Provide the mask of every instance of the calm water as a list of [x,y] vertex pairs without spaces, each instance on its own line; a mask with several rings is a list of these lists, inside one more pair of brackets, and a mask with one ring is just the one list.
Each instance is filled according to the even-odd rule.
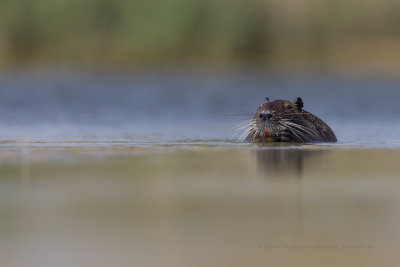
[[247,72],[216,75],[194,74],[186,72],[180,73],[176,71],[172,73],[162,72],[139,74],[50,74],[12,74],[0,76],[0,137],[4,140],[17,140],[23,138],[35,140],[87,140],[141,142],[160,142],[175,143],[197,141],[207,141],[229,142],[234,140],[232,129],[239,123],[250,118],[266,95],[271,99],[293,99],[298,96],[302,97],[305,104],[305,108],[321,117],[335,130],[340,144],[382,146],[394,147],[400,145],[400,126],[398,116],[400,108],[397,101],[400,97],[400,80],[371,77],[353,78],[344,78],[332,76],[290,77],[275,77],[260,73],[254,74]]
[[[246,72],[220,75],[155,72],[149,74],[8,74],[0,77],[0,266],[277,266],[393,266],[399,259],[397,253],[400,248],[400,164],[400,131],[399,118],[400,80],[373,77],[345,78],[332,76],[292,77],[279,77]],[[276,145],[261,145],[240,143],[231,132],[238,123],[249,118],[266,95],[273,99],[292,99],[301,95],[307,109],[324,119],[335,131],[339,140],[338,144]]]

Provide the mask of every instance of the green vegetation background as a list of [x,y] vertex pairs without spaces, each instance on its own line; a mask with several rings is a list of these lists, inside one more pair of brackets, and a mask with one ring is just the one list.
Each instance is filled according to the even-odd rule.
[[193,63],[203,65],[228,65],[234,63],[255,63],[270,66],[305,66],[323,62],[327,65],[357,67],[371,66],[394,70],[400,69],[400,1],[387,0],[186,0],[6,0],[0,0],[0,67],[16,64],[49,63],[92,65],[105,65],[125,67],[138,67],[165,64]]

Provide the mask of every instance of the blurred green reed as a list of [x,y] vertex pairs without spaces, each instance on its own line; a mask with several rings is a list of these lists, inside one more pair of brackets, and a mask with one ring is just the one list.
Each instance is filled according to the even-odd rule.
[[[397,42],[400,38],[400,2],[391,0],[247,0],[68,0],[0,0],[0,65],[30,62],[54,62],[88,64],[108,64],[120,66],[136,66],[176,62],[222,63],[243,62],[273,63],[286,57],[317,58],[332,53],[332,48],[340,51],[342,46],[356,42],[363,47],[372,47],[381,42],[395,41],[392,53],[400,54],[400,47]],[[372,54],[371,50],[365,49],[364,54]]]

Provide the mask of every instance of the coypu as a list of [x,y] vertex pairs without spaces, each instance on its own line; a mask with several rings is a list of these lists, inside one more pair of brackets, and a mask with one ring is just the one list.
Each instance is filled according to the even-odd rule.
[[284,100],[269,101],[269,98],[266,98],[264,103],[260,105],[253,119],[247,122],[242,128],[246,128],[247,138],[246,136],[245,141],[254,142],[297,142],[301,143],[316,142],[336,142],[337,140],[335,135],[329,126],[316,116],[304,110],[303,109],[303,100],[299,97],[292,102]]

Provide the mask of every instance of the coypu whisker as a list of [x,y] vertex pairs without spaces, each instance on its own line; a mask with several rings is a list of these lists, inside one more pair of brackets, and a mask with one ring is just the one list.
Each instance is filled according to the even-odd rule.
[[307,128],[298,124],[292,124],[293,127],[296,127],[301,130],[309,133],[310,135],[311,133],[311,136],[316,138],[320,138],[320,136],[317,132],[310,128]]
[[307,135],[295,128],[289,124],[290,125],[286,124],[285,125],[288,129],[292,131],[292,133],[296,135],[300,139],[305,142],[308,141],[309,141],[309,139]]
[[[301,134],[296,130],[292,128],[292,130],[291,128],[293,134],[297,136],[297,137],[303,141],[306,141],[304,142],[308,141],[308,137],[307,139],[303,134]],[[296,132],[300,134],[300,136],[297,134],[296,133]]]
[[314,139],[318,140],[320,139],[319,135],[317,135],[311,132],[306,131],[305,129],[297,128],[297,126],[289,124],[286,124],[286,126],[300,134],[308,141],[310,141]]
[[253,119],[240,123],[236,128],[234,128],[235,135],[238,134],[239,134],[239,139],[243,139],[246,135],[254,135],[254,133],[257,129],[256,125],[255,124],[255,120]]
[[311,128],[307,128],[299,124],[291,122],[292,121],[285,121],[285,123],[292,125],[294,127],[296,127],[307,132],[311,134],[314,134],[318,136],[320,135],[312,129]]

